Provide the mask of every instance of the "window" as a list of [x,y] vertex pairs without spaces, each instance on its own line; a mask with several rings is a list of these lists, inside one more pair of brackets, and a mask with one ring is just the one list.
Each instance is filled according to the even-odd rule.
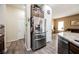
[[64,21],[59,21],[58,24],[58,31],[63,31],[64,29]]

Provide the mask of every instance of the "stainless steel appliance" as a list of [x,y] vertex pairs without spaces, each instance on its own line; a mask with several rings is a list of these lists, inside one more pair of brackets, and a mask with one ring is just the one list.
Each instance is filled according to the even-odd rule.
[[36,50],[45,46],[46,46],[46,38],[45,33],[34,33],[32,41],[32,50]]
[[[31,23],[31,46],[32,50],[36,50],[45,46],[46,46],[46,34],[44,30],[43,32],[43,27],[46,27],[44,26],[45,24],[43,20],[44,20],[44,17],[42,9],[37,5],[32,5],[31,9],[32,8],[31,10],[32,14],[31,13],[31,17],[30,21],[31,19],[30,25]],[[37,12],[39,13],[36,13]]]

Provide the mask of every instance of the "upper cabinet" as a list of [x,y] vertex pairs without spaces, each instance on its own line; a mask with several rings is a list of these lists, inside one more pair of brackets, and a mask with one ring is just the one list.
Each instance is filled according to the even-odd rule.
[[43,18],[44,16],[44,12],[43,12],[41,7],[37,5],[33,4],[35,5],[32,5],[32,16],[41,17]]

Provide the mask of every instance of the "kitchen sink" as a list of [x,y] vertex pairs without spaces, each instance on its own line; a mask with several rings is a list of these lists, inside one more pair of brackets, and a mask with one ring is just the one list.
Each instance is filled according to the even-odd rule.
[[77,42],[79,42],[79,40],[74,40]]

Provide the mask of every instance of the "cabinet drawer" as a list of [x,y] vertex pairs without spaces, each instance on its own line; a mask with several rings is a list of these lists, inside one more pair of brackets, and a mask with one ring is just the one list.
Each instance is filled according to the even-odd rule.
[[3,53],[4,49],[4,36],[1,36],[0,39],[0,53]]
[[79,47],[75,46],[75,45],[71,43],[69,44],[70,48],[70,52],[71,51],[76,54],[79,54]]
[[4,43],[4,36],[1,36],[0,39],[0,45]]
[[4,40],[4,36],[0,36],[0,41],[3,41]]

